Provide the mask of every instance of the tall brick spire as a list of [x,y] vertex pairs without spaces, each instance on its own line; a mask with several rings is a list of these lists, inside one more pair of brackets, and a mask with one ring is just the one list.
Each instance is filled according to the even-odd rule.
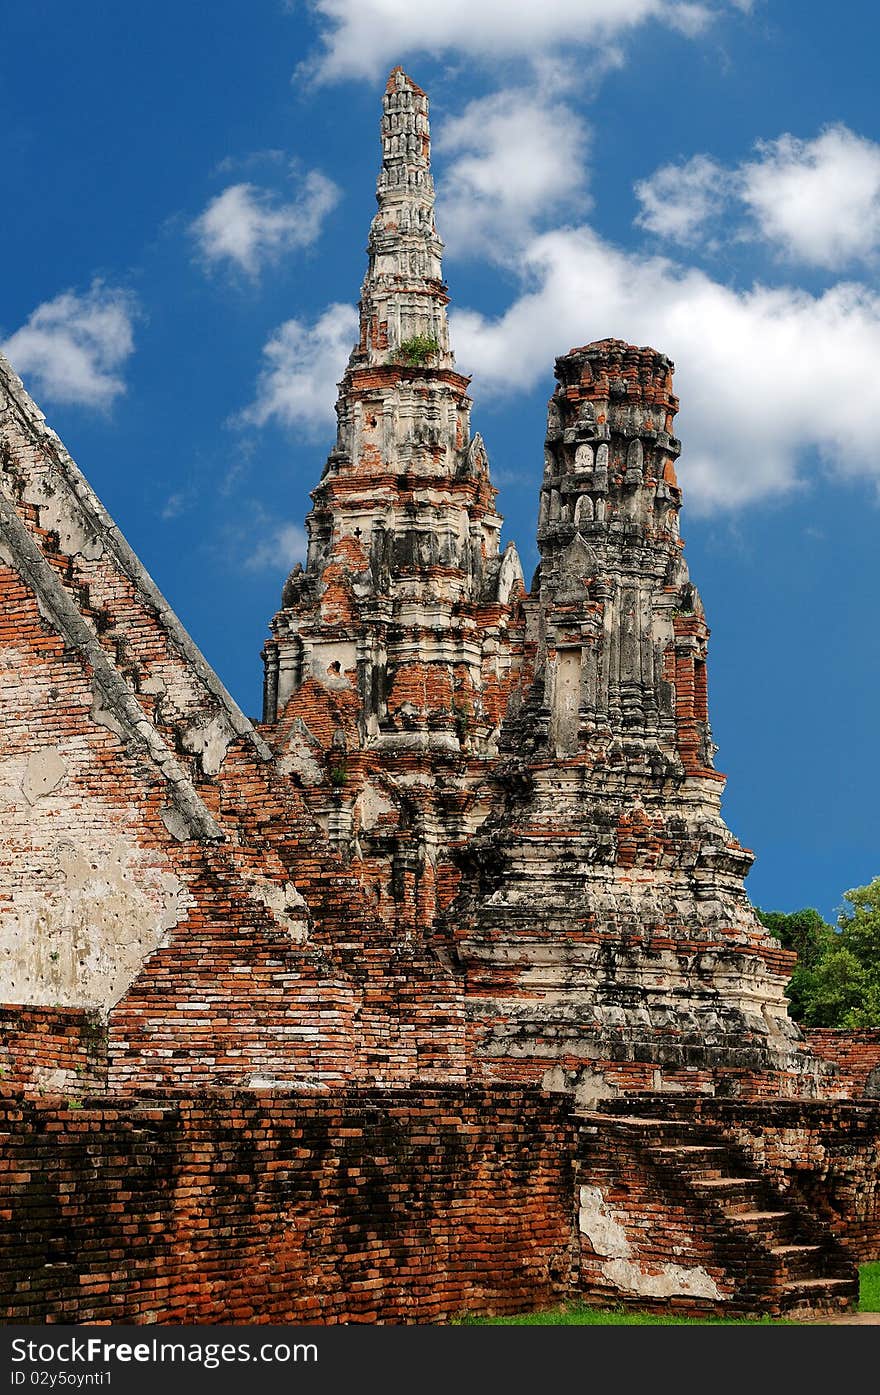
[[[414,914],[414,886],[423,872],[429,881],[436,849],[450,842],[450,818],[459,837],[465,829],[472,766],[494,755],[510,675],[510,595],[522,586],[522,574],[513,545],[499,556],[500,520],[482,439],[471,435],[468,379],[456,371],[449,340],[440,240],[435,227],[427,96],[400,68],[393,69],[383,97],[382,160],[360,304],[360,334],[339,387],[337,440],[312,497],[307,564],[288,577],[265,650],[265,722],[275,727],[274,740],[310,784],[313,810],[344,851],[369,859],[371,818],[383,807],[380,850],[383,884],[396,886]],[[436,760],[458,762],[441,799],[437,791]]]
[[381,127],[382,167],[377,182],[378,209],[372,223],[368,246],[369,264],[361,295],[361,339],[353,360],[371,365],[394,363],[400,355],[401,347],[416,338],[437,346],[433,351],[424,351],[424,361],[436,367],[452,368],[455,362],[450,350],[446,308],[448,297],[442,279],[441,258],[443,247],[434,222],[434,187],[430,167],[430,137],[427,96],[399,67],[390,74],[384,97]]
[[[470,434],[468,380],[455,371],[446,315],[448,297],[441,271],[442,244],[435,230],[427,97],[398,67],[390,75],[383,100],[382,161],[360,305],[360,336],[341,382],[337,404],[338,433],[307,519],[309,546],[306,571],[290,576],[266,653],[265,719],[273,722],[306,676],[323,673],[322,653],[332,639],[334,674],[362,665],[362,683],[367,683],[360,723],[363,734],[394,742],[459,748],[452,690],[455,663],[474,669],[479,650],[459,655],[465,625],[451,611],[463,601],[492,595],[500,566],[498,543],[500,528],[482,438]],[[387,705],[385,628],[391,620],[409,627],[419,666],[440,664],[446,677],[432,672],[434,697],[414,706],[408,696],[401,720],[395,720]],[[451,627],[456,633],[445,648],[439,636]],[[512,553],[506,573],[519,571]],[[393,665],[401,693],[401,664]],[[372,630],[367,642],[360,620]]]
[[548,748],[556,757],[575,756],[611,735],[625,740],[665,741],[687,770],[710,769],[713,748],[708,726],[705,667],[708,632],[698,594],[690,581],[679,531],[681,496],[673,466],[681,447],[672,430],[679,402],[672,389],[673,364],[664,354],[615,340],[606,340],[572,351],[556,360],[558,385],[550,401],[538,529],[541,562],[539,588],[548,658],[544,688],[531,695],[539,704],[524,717],[533,749]]

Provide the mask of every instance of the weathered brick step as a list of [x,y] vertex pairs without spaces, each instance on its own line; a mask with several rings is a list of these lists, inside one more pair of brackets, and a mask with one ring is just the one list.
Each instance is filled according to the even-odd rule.
[[725,1210],[726,1219],[766,1243],[772,1242],[783,1243],[788,1240],[794,1240],[798,1230],[797,1219],[791,1211],[783,1210],[743,1210],[729,1211]]
[[607,1131],[636,1132],[640,1138],[650,1138],[651,1143],[660,1145],[667,1143],[672,1147],[675,1140],[685,1137],[693,1139],[697,1145],[707,1132],[689,1121],[668,1120],[660,1117],[606,1114],[594,1111],[575,1111],[576,1116],[585,1123],[599,1127]]
[[723,1165],[729,1164],[729,1152],[724,1146],[707,1144],[671,1145],[659,1146],[650,1142],[649,1151],[654,1157],[659,1158],[666,1164],[676,1166],[681,1175],[687,1177],[691,1180],[717,1178],[721,1178]]
[[760,1189],[759,1180],[741,1176],[710,1176],[689,1178],[689,1185],[712,1197],[723,1197],[726,1206],[733,1202],[741,1201],[743,1204],[756,1201],[756,1194]]
[[802,1309],[813,1314],[824,1308],[846,1308],[858,1295],[858,1280],[853,1278],[816,1277],[794,1279],[782,1284],[779,1291],[782,1309],[787,1312]]
[[724,1153],[728,1151],[723,1145],[713,1144],[699,1144],[665,1145],[660,1147],[655,1150],[665,1154],[685,1155],[713,1153]]
[[[818,1244],[809,1244],[786,1243],[769,1246],[769,1252],[778,1266],[781,1276],[785,1281],[808,1280],[816,1277],[816,1268],[822,1265],[822,1246]],[[829,1278],[840,1277],[833,1275],[823,1276]]]

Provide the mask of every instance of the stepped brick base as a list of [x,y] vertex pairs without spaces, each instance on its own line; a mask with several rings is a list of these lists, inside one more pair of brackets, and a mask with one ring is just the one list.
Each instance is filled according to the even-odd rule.
[[747,1155],[711,1125],[649,1115],[585,1113],[581,1134],[579,1164],[580,1281],[585,1294],[599,1301],[666,1310],[733,1315],[827,1315],[846,1311],[858,1298],[857,1270],[842,1246],[812,1214],[774,1186]]
[[[815,1318],[846,1311],[856,1302],[856,1272],[843,1240],[784,1180],[770,1111],[766,1112],[769,1168],[758,1163],[759,1115],[752,1105],[750,1149],[732,1140],[732,1122],[698,1118],[687,1106],[671,1118],[669,1098],[579,1113],[568,1097],[526,1088],[456,1086],[315,1093],[225,1090],[68,1099],[0,1093],[0,1128],[7,1136],[8,1165],[0,1184],[0,1322],[440,1323],[464,1312],[501,1315],[551,1307],[567,1299],[714,1316],[772,1313]],[[865,1107],[842,1104],[824,1122],[829,1150],[835,1139],[842,1187],[854,1181],[846,1167]],[[880,1158],[862,1149],[862,1194],[877,1192]],[[830,1191],[838,1180],[832,1163],[826,1183]]]

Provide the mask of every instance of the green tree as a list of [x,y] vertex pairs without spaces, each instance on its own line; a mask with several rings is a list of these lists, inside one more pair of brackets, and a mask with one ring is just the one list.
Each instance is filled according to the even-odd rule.
[[781,943],[784,948],[794,951],[798,957],[786,993],[789,999],[790,1014],[795,1021],[807,1025],[821,1025],[810,1021],[810,1015],[816,991],[816,974],[819,964],[836,939],[835,929],[813,908],[806,908],[792,913],[757,911],[759,919]]
[[819,963],[811,978],[805,1014],[803,1020],[805,1025],[819,1027],[841,1027],[858,1025],[854,1019],[858,1014],[865,998],[866,987],[864,970],[858,960],[847,947],[839,944],[832,947]]
[[821,987],[828,981],[835,986],[839,996],[839,1022],[831,1024],[851,1028],[880,1027],[880,876],[866,886],[848,891],[843,898],[848,904],[838,918],[839,931],[831,948],[820,964],[823,975]]
[[850,1028],[880,1027],[880,880],[879,876],[866,886],[848,891],[844,897],[845,907],[838,918],[838,926],[835,930],[813,909],[789,913],[757,911],[760,920],[784,945],[797,953],[798,959],[788,990],[792,1018],[806,1026]]

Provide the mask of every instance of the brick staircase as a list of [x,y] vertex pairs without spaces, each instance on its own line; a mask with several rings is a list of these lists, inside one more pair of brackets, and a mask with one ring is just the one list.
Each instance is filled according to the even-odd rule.
[[[664,1214],[686,1217],[687,1228],[711,1257],[711,1267],[725,1296],[723,1304],[676,1300],[673,1306],[698,1312],[753,1314],[819,1319],[851,1310],[858,1298],[858,1272],[844,1248],[816,1216],[795,1199],[776,1188],[747,1155],[711,1124],[641,1112],[639,1103],[632,1099],[603,1103],[603,1112],[582,1112],[580,1157],[586,1166],[584,1181],[595,1174],[596,1149],[612,1150],[623,1177],[639,1174],[655,1198],[652,1235],[664,1226]],[[647,1307],[653,1306],[622,1293],[616,1301]],[[636,1201],[634,1208],[644,1226],[644,1208]]]

